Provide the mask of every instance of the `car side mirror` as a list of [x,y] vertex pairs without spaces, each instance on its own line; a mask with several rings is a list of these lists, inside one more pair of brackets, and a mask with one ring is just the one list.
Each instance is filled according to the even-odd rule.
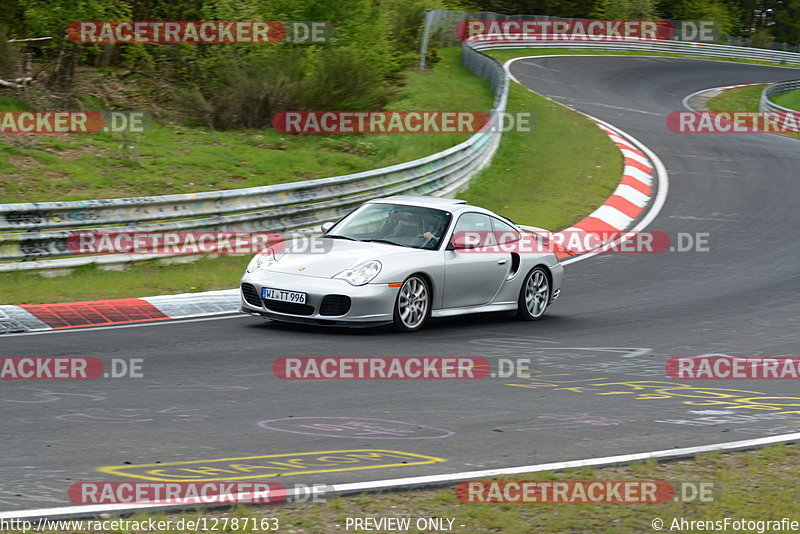
[[468,236],[462,235],[455,235],[452,239],[450,243],[450,249],[455,250],[468,250],[473,249],[478,247],[474,239],[469,239]]
[[321,225],[321,229],[323,233],[327,232],[329,230],[333,227],[335,223],[328,221],[330,222],[326,222]]

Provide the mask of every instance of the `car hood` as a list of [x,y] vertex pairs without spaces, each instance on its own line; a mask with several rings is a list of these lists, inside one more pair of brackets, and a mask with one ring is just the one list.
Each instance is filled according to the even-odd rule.
[[418,254],[421,250],[393,245],[377,243],[370,243],[333,239],[321,238],[316,241],[318,251],[309,251],[309,247],[293,247],[278,255],[275,263],[270,266],[269,271],[297,275],[330,278],[343,271],[354,267],[368,260],[378,260],[384,263],[391,259],[397,259],[402,256]]

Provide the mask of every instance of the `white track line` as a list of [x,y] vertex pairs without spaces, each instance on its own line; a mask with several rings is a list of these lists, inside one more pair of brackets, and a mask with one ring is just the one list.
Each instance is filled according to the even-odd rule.
[[[633,232],[637,232],[645,229],[658,215],[663,207],[667,197],[669,185],[668,173],[663,163],[654,152],[634,137],[616,127],[588,114],[582,112],[543,95],[538,95],[583,115],[621,137],[623,142],[631,144],[646,155],[655,167],[656,178],[658,183],[656,195],[648,212],[633,228],[626,230],[628,237]],[[590,55],[540,55],[538,56],[526,56],[510,59],[503,64],[503,68],[511,80],[525,87],[510,71],[511,64],[519,60],[547,57],[574,57],[578,56],[585,57]],[[599,254],[603,250],[598,250],[562,261],[563,266],[581,261]],[[615,239],[611,244],[617,243]],[[631,169],[627,167],[626,172]]]
[[[438,485],[473,479],[547,471],[553,471],[590,466],[602,466],[622,464],[654,458],[663,459],[671,459],[683,457],[692,457],[696,454],[715,451],[730,451],[754,448],[770,444],[800,440],[800,432],[785,435],[685,448],[653,451],[605,457],[504,468],[412,477],[330,485],[328,490],[318,494],[337,493],[351,493],[382,489],[423,485]],[[35,509],[16,512],[0,512],[0,519],[24,519],[73,515],[89,515],[107,512],[120,512],[151,508],[195,508],[199,505],[127,504],[73,506]],[[287,491],[288,495],[293,496],[295,492]]]

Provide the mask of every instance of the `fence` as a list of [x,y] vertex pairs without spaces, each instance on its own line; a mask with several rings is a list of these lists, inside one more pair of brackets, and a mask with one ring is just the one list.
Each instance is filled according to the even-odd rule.
[[312,228],[325,221],[335,220],[367,200],[397,194],[449,196],[463,188],[475,174],[488,164],[499,143],[501,114],[505,111],[508,83],[501,65],[495,60],[465,46],[462,56],[465,66],[478,76],[489,78],[495,96],[488,126],[459,145],[417,160],[361,173],[278,185],[202,193],[132,198],[0,205],[0,232],[9,232],[0,234],[0,260],[28,260],[0,264],[0,271],[42,269],[62,269],[90,263],[108,264],[148,259],[153,255],[114,255],[59,258],[68,254],[67,241],[75,232],[91,229],[112,232],[212,231],[231,232],[260,231],[285,231]]
[[770,85],[764,89],[760,97],[759,108],[762,111],[769,111],[792,112],[797,113],[797,110],[793,110],[779,105],[771,100],[772,97],[795,90],[800,90],[800,80],[794,80],[790,81],[778,82]]
[[583,42],[545,41],[537,40],[533,42],[526,42],[519,40],[504,40],[499,38],[491,41],[481,42],[476,41],[472,46],[477,50],[505,48],[531,48],[544,49],[548,48],[585,49],[617,51],[638,51],[703,58],[721,58],[744,59],[773,62],[783,64],[800,66],[800,53],[761,49],[745,48],[727,45],[704,43],[675,41],[655,42],[636,39],[621,40],[612,42],[595,42],[587,41]]
[[[679,53],[687,47],[700,49],[710,47],[723,54],[716,57],[736,57],[780,62],[785,60],[788,64],[793,59],[797,59],[800,52],[800,45],[772,42],[760,43],[756,39],[718,35],[717,39],[723,44],[679,41],[680,36],[687,34],[682,29],[682,25],[693,21],[669,20],[676,29],[673,44],[678,45],[671,50],[681,50],[672,53]],[[456,31],[458,23],[468,19],[491,21],[498,20],[566,20],[562,17],[534,15],[507,15],[490,12],[469,12],[453,10],[431,10],[426,13],[425,28],[421,43],[420,58],[420,68],[425,66],[428,49],[433,46],[445,46],[458,44],[459,40]],[[624,48],[606,48],[612,50],[633,50],[656,51],[659,49],[635,48],[622,46]],[[731,55],[731,48],[747,48],[736,55]],[[532,45],[539,49],[541,42],[527,43],[526,48]],[[590,43],[593,48],[601,48],[599,43]],[[574,47],[562,42],[568,48]],[[568,19],[577,21],[587,19]]]
[[[68,268],[89,263],[120,263],[153,257],[145,255],[88,256],[53,259],[67,254],[67,240],[74,232],[90,228],[110,231],[143,232],[208,230],[219,231],[285,231],[312,228],[324,221],[336,219],[367,200],[394,194],[424,194],[448,196],[463,188],[475,174],[488,164],[500,141],[499,117],[505,111],[509,80],[498,61],[482,54],[482,50],[504,48],[560,48],[622,51],[631,50],[707,58],[716,57],[750,59],[800,65],[800,54],[794,52],[695,42],[626,40],[610,42],[583,42],[544,41],[538,36],[533,42],[516,39],[474,40],[462,46],[462,64],[475,74],[489,79],[495,95],[490,121],[493,130],[477,132],[466,141],[447,150],[410,162],[356,174],[271,186],[192,194],[116,199],[0,205],[0,232],[9,232],[0,235],[0,260],[26,260],[0,264],[0,271],[57,268]],[[472,13],[443,11],[427,13],[422,58],[430,43],[445,44],[456,38],[455,25]],[[492,13],[477,13],[475,18],[510,18]],[[521,16],[530,19],[547,19],[552,17]]]

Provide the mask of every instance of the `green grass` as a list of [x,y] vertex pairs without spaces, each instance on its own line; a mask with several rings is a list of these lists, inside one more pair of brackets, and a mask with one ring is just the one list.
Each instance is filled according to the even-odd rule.
[[[710,111],[758,111],[760,97],[765,85],[759,85],[757,86],[749,86],[730,89],[724,91],[719,95],[709,100],[706,105]],[[784,135],[800,139],[800,134],[785,133]]]
[[[205,128],[152,122],[142,134],[0,135],[0,203],[74,200],[182,193],[260,186],[354,173],[417,159],[447,148],[466,139],[468,134],[336,135],[287,135],[270,129],[258,130],[216,131]],[[444,49],[436,68],[426,72],[409,71],[398,99],[387,108],[395,110],[489,110],[493,99],[488,81],[474,76],[460,65],[458,48]],[[2,99],[0,109],[20,109],[20,104],[12,99]]]
[[[532,132],[512,132],[504,134],[501,145],[490,167],[482,172],[459,197],[501,213],[520,223],[554,229],[562,229],[586,216],[608,197],[620,179],[623,160],[618,150],[597,127],[582,116],[519,86],[512,84],[507,110],[532,112]],[[125,272],[111,272],[89,267],[71,273],[68,279],[48,278],[31,272],[0,273],[0,303],[27,304],[144,296],[186,292],[193,286],[205,290],[234,288],[248,258],[205,258],[198,263],[165,266],[149,261],[142,265],[134,264]],[[394,109],[451,109],[486,110],[490,107],[487,96],[491,96],[486,82],[470,74],[456,63],[451,49],[443,52],[445,59],[428,73],[411,73],[402,98],[393,104]],[[386,136],[385,144],[395,143],[398,154],[403,152],[405,139],[442,143],[446,136],[418,134],[406,136]],[[177,153],[174,158],[181,160],[180,166],[190,166],[191,159]],[[186,130],[188,136],[231,136],[217,133],[202,134]],[[439,150],[458,142],[463,136],[449,138]],[[197,141],[196,150],[214,150]],[[165,155],[165,165],[177,165]],[[454,93],[462,94],[458,99],[450,97]]]
[[501,145],[490,167],[472,180],[468,189],[458,196],[504,215],[521,224],[527,224],[554,230],[563,229],[580,220],[605,201],[621,179],[622,157],[618,149],[598,127],[583,116],[516,84],[511,84],[508,111],[531,111],[533,128],[530,133],[510,132],[503,135]]
[[709,110],[716,111],[758,111],[760,96],[764,89],[764,85],[758,85],[756,86],[749,86],[730,89],[724,91],[719,95],[712,98],[706,104]]
[[[800,521],[800,512],[797,505],[797,479],[800,474],[800,446],[773,445],[759,450],[726,454],[713,453],[686,460],[662,463],[651,461],[606,468],[590,468],[554,473],[537,473],[498,478],[502,480],[542,481],[547,480],[661,480],[676,486],[681,483],[713,483],[712,502],[670,502],[662,504],[583,504],[569,503],[547,504],[537,503],[515,504],[465,504],[456,499],[454,486],[412,491],[374,493],[332,498],[325,503],[300,503],[175,514],[156,513],[135,515],[128,519],[141,521],[152,516],[155,520],[209,518],[278,518],[280,532],[302,532],[313,534],[345,531],[345,520],[349,517],[411,517],[413,522],[420,517],[454,518],[454,532],[469,534],[484,533],[528,534],[532,532],[553,533],[635,533],[654,532],[652,522],[655,517],[663,520],[666,533],[675,518],[700,521],[735,519],[780,521],[782,517]],[[245,527],[231,532],[258,532]],[[684,528],[683,532],[700,532]],[[722,531],[714,528],[705,531]]]
[[795,110],[800,110],[800,89],[797,89],[786,93],[780,94],[772,98],[775,103],[783,107]]
[[204,257],[190,263],[176,263],[168,264],[156,259],[134,262],[124,271],[102,270],[95,263],[77,268],[66,277],[48,277],[38,273],[24,271],[0,273],[0,304],[32,304],[79,301],[148,296],[152,295],[217,290],[235,287],[251,256],[246,257],[236,256]]

